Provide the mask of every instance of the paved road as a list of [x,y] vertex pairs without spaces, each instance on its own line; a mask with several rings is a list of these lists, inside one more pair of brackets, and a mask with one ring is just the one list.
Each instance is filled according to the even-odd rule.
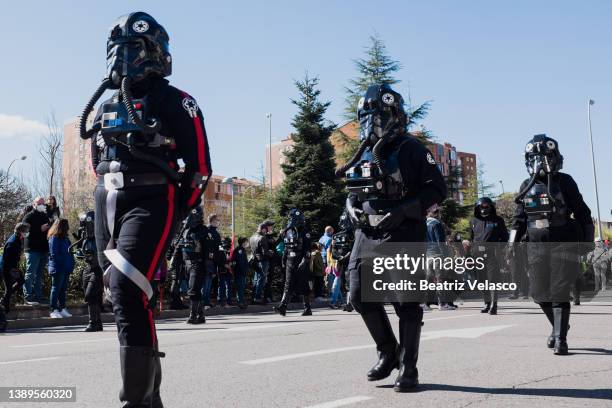
[[[554,356],[544,345],[550,329],[539,311],[530,303],[503,304],[498,316],[481,315],[477,304],[466,304],[458,311],[434,311],[426,313],[419,363],[421,392],[409,394],[396,394],[391,387],[395,372],[389,379],[374,383],[365,381],[365,373],[375,360],[375,350],[358,314],[319,308],[312,317],[300,317],[297,312],[291,312],[284,318],[267,313],[210,317],[206,325],[194,327],[177,320],[158,322],[161,349],[168,354],[162,362],[164,373],[162,396],[167,408],[196,407],[410,407],[549,407],[612,407],[612,303],[588,303],[573,309],[569,342],[572,355],[564,357]],[[108,324],[103,333],[86,334],[79,332],[83,327],[65,327],[7,333],[0,338],[0,386],[77,386],[77,402],[60,404],[40,403],[34,407],[119,407],[117,395],[120,386],[116,335],[113,325]],[[24,407],[28,404],[0,404],[4,406]]]

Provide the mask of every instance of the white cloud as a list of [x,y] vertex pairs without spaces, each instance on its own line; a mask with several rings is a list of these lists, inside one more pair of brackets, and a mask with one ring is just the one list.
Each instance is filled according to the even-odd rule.
[[9,115],[0,113],[0,139],[7,138],[11,138],[34,139],[39,137],[47,131],[47,126],[44,124],[37,121],[28,119],[18,115]]

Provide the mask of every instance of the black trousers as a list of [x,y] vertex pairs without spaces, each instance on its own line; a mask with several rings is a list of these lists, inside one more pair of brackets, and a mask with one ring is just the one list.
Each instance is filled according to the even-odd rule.
[[[500,271],[500,265],[497,256],[493,253],[487,251],[486,256],[484,263],[485,267],[482,269],[477,271],[478,281],[483,284],[486,279],[491,283],[496,283],[500,281],[501,274]],[[497,291],[493,290],[482,290],[483,299],[485,303],[497,302],[498,296]],[[484,256],[478,253],[477,253],[477,256]],[[476,242],[475,246],[478,245]]]
[[309,275],[308,266],[308,262],[301,256],[288,256],[286,259],[285,274],[285,282],[283,294],[283,303],[289,303],[293,294],[305,296],[305,300],[310,294],[310,288],[308,282]]
[[171,263],[169,272],[171,277],[171,286],[170,290],[171,294],[173,300],[180,300],[181,290],[181,284],[185,277],[185,267],[183,259],[182,251],[177,251],[173,258]]
[[20,272],[16,271],[13,277],[13,272],[8,270],[0,270],[4,283],[5,288],[5,292],[2,299],[2,303],[7,314],[10,310],[10,299],[13,293],[17,292],[24,283],[24,279]]
[[550,302],[555,303],[565,303],[569,301],[572,286],[576,281],[580,269],[578,264],[579,260],[578,245],[574,242],[575,236],[570,226],[545,229],[528,230],[529,236],[528,259],[531,295],[536,303]]
[[88,305],[102,305],[103,297],[103,273],[101,268],[96,264],[88,264],[83,273],[82,282],[85,300]]
[[202,301],[202,286],[206,272],[204,262],[201,260],[195,260],[185,259],[185,269],[189,280],[189,284],[188,295],[191,301]]
[[176,220],[181,218],[177,213],[176,187],[172,184],[134,187],[123,190],[106,191],[104,187],[99,185],[95,190],[96,220],[95,232],[100,264],[110,275],[110,289],[120,345],[127,346],[157,347],[157,340],[152,311],[148,306],[149,301],[153,295],[151,284],[157,269],[174,235]]
[[515,245],[515,250],[511,266],[512,281],[518,285],[515,293],[518,296],[520,292],[524,296],[529,296],[529,281],[527,271],[528,271],[527,254],[527,243],[522,242]]
[[[361,258],[362,248],[383,244],[389,242],[425,242],[426,227],[424,222],[416,225],[409,229],[403,229],[384,234],[373,234],[369,235],[358,229],[355,234],[355,241],[348,266],[350,302],[363,319],[375,340],[379,351],[392,351],[397,343],[392,330],[380,330],[375,333],[377,327],[384,327],[388,325],[388,320],[383,302],[370,302],[362,301],[361,284],[362,274],[373,274],[372,270],[366,270]],[[400,327],[409,322],[422,322],[423,312],[419,302],[391,302],[399,319]],[[372,319],[379,319],[381,322],[372,322]]]

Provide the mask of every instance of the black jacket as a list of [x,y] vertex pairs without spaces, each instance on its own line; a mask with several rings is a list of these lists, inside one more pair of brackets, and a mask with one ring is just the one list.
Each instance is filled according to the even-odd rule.
[[30,225],[29,234],[25,239],[24,244],[24,248],[25,252],[40,252],[49,253],[49,246],[47,238],[47,232],[42,232],[41,227],[46,224],[51,225],[49,218],[47,216],[46,212],[40,212],[36,210],[33,210],[24,217],[23,222]]
[[485,218],[481,217],[475,217],[470,220],[470,240],[475,243],[490,242],[507,242],[509,237],[508,231],[505,224],[504,220],[499,216],[492,214]]
[[[559,172],[553,178],[553,182],[557,183],[564,202],[567,207],[567,217],[573,216],[573,220],[569,219],[570,223],[577,223],[580,228],[577,234],[585,233],[585,231],[592,231],[593,223],[590,210],[584,201],[576,183],[572,177],[568,174]],[[517,205],[512,222],[512,229],[517,231],[515,241],[519,241],[527,230],[527,215],[525,212],[524,204],[521,203]],[[592,242],[592,237],[588,236],[578,236],[574,239],[587,242]],[[525,180],[521,185],[520,192],[528,185],[529,180]],[[545,183],[538,179],[537,183]]]
[[16,234],[12,234],[7,241],[4,246],[2,257],[2,271],[8,272],[17,267],[20,259],[23,247],[23,243],[21,238]]
[[[195,173],[210,177],[212,172],[208,143],[202,113],[195,101],[190,95],[168,84],[168,80],[157,78],[152,80],[147,84],[148,116],[160,121],[162,126],[159,134],[175,139],[175,146],[148,148],[145,152],[158,156],[171,165],[174,169],[178,169],[178,158],[182,159],[185,164],[184,172],[181,178],[181,187],[179,191],[179,202],[183,211],[193,208],[198,204],[203,190],[193,183]],[[127,174],[159,173],[159,169],[152,164],[133,159],[129,153],[125,153],[128,158],[121,160],[122,166],[121,171]],[[104,144],[99,136],[92,139],[92,163],[97,174],[102,175],[109,172],[110,161],[101,161]],[[101,111],[97,112],[95,123],[101,121]],[[134,91],[134,98],[143,97]],[[126,148],[122,146],[117,146],[118,151]]]

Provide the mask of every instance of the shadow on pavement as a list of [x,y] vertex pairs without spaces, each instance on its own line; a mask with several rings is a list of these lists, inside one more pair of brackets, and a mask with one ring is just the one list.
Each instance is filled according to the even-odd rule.
[[[570,351],[572,351],[572,354],[581,355],[612,355],[612,350],[605,349],[601,348],[570,348]],[[589,351],[588,353],[578,352],[574,352],[577,351]]]
[[[612,389],[583,389],[561,388],[496,388],[467,386],[440,384],[420,384],[418,392],[431,391],[448,391],[480,394],[503,395],[513,395],[536,396],[574,398],[597,399],[612,399]],[[393,385],[385,385],[378,388],[389,388]]]

